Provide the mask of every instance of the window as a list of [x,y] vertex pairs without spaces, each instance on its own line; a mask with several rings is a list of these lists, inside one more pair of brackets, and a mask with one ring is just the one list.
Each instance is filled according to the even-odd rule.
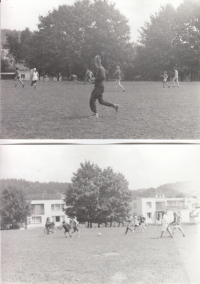
[[64,206],[64,204],[52,204],[51,207],[51,211],[62,211],[62,209]]
[[151,218],[151,213],[147,213],[147,217],[150,218]]
[[38,224],[42,223],[42,219],[41,216],[35,216],[37,217],[32,217],[32,223],[34,224]]
[[56,222],[60,222],[60,216],[56,216],[56,218],[55,216]]
[[21,74],[21,78],[24,79],[25,79],[25,74]]
[[151,208],[151,202],[147,202],[146,205],[147,208]]
[[32,215],[40,215],[44,214],[44,204],[36,204],[32,205]]

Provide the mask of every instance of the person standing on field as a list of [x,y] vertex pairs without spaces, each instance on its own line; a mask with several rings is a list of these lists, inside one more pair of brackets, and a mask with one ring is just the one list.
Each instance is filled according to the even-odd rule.
[[17,80],[22,84],[23,88],[25,86],[20,78],[20,74],[19,69],[17,66],[16,68],[14,81],[15,85],[16,88],[17,86],[16,82]]
[[32,81],[31,86],[35,85],[34,86],[34,88],[37,89],[37,83],[38,77],[38,73],[35,67],[33,70],[32,77]]
[[169,227],[169,223],[167,213],[167,211],[163,211],[163,218],[162,223],[161,234],[160,238],[162,238],[164,233],[164,232],[168,231],[172,239],[173,237],[173,236]]
[[70,226],[74,229],[73,230],[72,234],[76,232],[77,232],[77,235],[80,236],[78,226],[78,222],[75,216],[70,222]]
[[175,82],[177,82],[177,87],[179,87],[178,75],[178,71],[175,67],[174,69],[175,75],[173,79],[173,87],[175,87]]
[[145,224],[146,218],[141,214],[140,218],[139,219],[139,224],[142,229],[142,230],[147,232],[147,230]]
[[101,58],[98,54],[95,58],[94,63],[97,69],[95,80],[94,85],[95,83],[95,86],[91,94],[90,103],[90,107],[93,113],[95,113],[91,116],[99,117],[96,107],[96,102],[97,98],[99,102],[102,106],[103,105],[114,108],[116,111],[117,112],[118,112],[119,106],[118,104],[114,104],[106,101],[105,102],[103,98],[104,88],[104,82],[106,77],[105,74],[105,70],[103,66],[101,64]]
[[125,90],[121,84],[120,82],[121,78],[121,71],[119,66],[116,66],[116,70],[115,71],[114,76],[116,76],[115,86],[116,88],[116,92],[118,87],[119,86],[123,91],[124,93],[125,91]]
[[91,84],[92,82],[92,80],[91,80],[93,76],[93,74],[89,69],[85,71],[87,72],[86,73],[84,77],[85,79],[85,85],[88,80]]

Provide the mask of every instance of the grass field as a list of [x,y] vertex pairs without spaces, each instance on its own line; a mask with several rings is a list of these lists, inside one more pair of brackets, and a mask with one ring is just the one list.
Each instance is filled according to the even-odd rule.
[[90,84],[84,85],[83,83],[77,84],[66,82],[38,82],[38,89],[34,90],[30,85],[30,82],[25,82],[26,85],[24,89],[19,83],[15,89],[13,80],[1,80],[1,138],[4,139],[200,139],[200,82],[185,82],[181,83],[179,88],[173,88],[171,83],[171,88],[162,88],[162,82],[123,82],[126,92],[124,93],[120,90],[114,93],[114,82],[106,82],[104,97],[105,100],[120,104],[120,108],[117,114],[114,109],[97,104],[99,115],[99,119],[93,118],[87,118],[91,113],[89,102],[91,92],[94,86]]
[[[2,284],[19,283],[65,283],[70,284],[79,283],[83,284],[90,283],[94,284],[137,283],[151,284],[168,283],[191,283],[200,284],[200,275],[199,271],[200,251],[199,239],[200,233],[199,225],[187,225],[183,226],[186,234],[185,238],[177,231],[173,239],[169,238],[167,232],[163,239],[158,239],[161,227],[153,226],[148,227],[148,233],[139,232],[124,234],[126,228],[81,229],[81,237],[79,238],[75,235],[71,238],[64,238],[63,230],[49,236],[43,234],[43,229],[29,230],[20,230],[2,231],[1,239],[2,243]],[[100,231],[102,234],[99,238],[97,234]]]

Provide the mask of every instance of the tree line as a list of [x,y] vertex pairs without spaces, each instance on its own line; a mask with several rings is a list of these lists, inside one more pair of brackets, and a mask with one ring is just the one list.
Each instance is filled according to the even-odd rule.
[[50,12],[45,16],[39,16],[38,31],[31,32],[28,28],[20,32],[18,31],[11,31],[7,33],[7,38],[3,48],[7,48],[17,62],[24,60],[29,68],[37,68],[40,75],[56,76],[59,80],[60,75],[68,77],[74,72],[79,78],[83,77],[87,68],[91,69],[94,73],[93,59],[98,53],[102,58],[102,63],[107,71],[107,75],[108,79],[112,78],[116,65],[120,65],[125,80],[133,80],[137,79],[150,80],[160,80],[160,76],[164,71],[168,71],[169,75],[173,76],[173,68],[177,66],[181,79],[190,75],[191,80],[200,80],[200,27],[199,23],[200,13],[200,2],[197,0],[185,0],[176,10],[169,4],[160,8],[158,12],[150,17],[150,21],[145,24],[140,31],[140,36],[137,43],[131,42],[130,29],[127,19],[115,8],[115,4],[109,4],[107,0],[81,0],[76,1],[74,5],[62,5]]

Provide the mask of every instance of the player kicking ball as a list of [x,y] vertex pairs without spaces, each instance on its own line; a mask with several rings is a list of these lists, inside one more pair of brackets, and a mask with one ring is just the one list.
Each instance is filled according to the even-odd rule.
[[94,63],[97,69],[95,80],[94,84],[95,84],[94,90],[92,91],[90,101],[90,107],[93,113],[93,115],[91,116],[98,118],[99,116],[96,107],[96,102],[97,98],[99,102],[102,106],[103,105],[114,108],[116,111],[117,112],[118,112],[119,106],[119,104],[114,104],[106,101],[105,102],[103,98],[104,88],[104,82],[106,77],[104,68],[101,64],[101,58],[98,54],[95,58]]

